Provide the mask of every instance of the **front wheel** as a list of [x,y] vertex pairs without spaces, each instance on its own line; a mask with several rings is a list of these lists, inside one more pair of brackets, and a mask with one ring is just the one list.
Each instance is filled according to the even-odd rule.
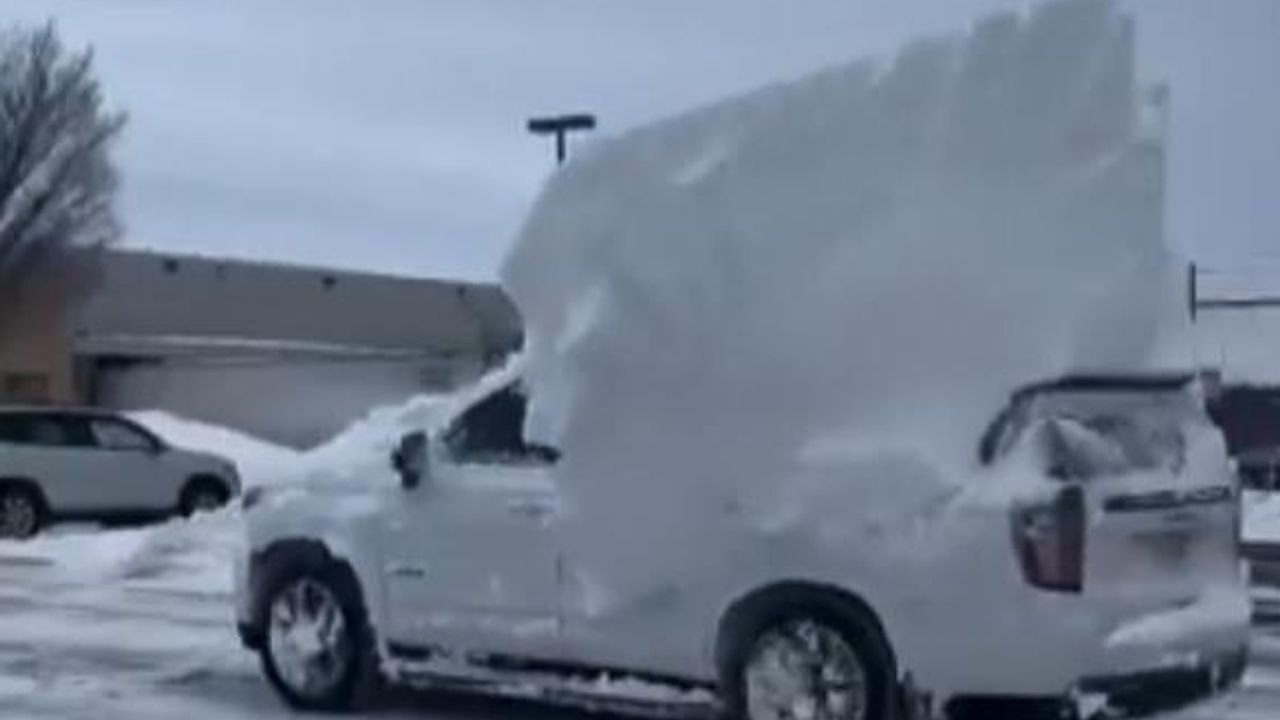
[[278,693],[294,708],[314,711],[339,711],[351,709],[374,680],[376,674],[371,633],[358,591],[351,580],[334,565],[321,570],[292,573],[277,583],[267,598],[265,639],[260,652],[265,674]]
[[0,488],[0,538],[11,539],[27,539],[36,535],[40,530],[42,518],[42,505],[36,493],[23,487],[11,487],[9,488]]

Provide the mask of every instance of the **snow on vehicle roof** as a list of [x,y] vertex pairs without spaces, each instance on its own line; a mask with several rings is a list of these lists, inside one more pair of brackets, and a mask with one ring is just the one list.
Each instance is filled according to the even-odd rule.
[[981,432],[1016,387],[1083,367],[1132,372],[1151,366],[1168,319],[1182,314],[1178,268],[1162,240],[1163,147],[1144,127],[1134,63],[1134,26],[1111,2],[1057,2],[985,19],[967,33],[912,44],[890,63],[858,62],[771,87],[601,142],[551,178],[505,262],[503,280],[526,322],[530,439],[564,450],[558,477],[575,507],[585,560],[620,597],[640,597],[671,578],[671,566],[711,556],[752,521],[744,510],[727,522],[724,507],[768,506],[803,474],[804,449],[814,444],[864,448],[866,462],[841,474],[845,485],[886,488],[887,500],[931,476],[921,467],[970,468]]

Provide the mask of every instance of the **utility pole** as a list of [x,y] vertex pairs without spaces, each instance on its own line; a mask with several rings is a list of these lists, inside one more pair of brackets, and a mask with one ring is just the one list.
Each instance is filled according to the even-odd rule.
[[596,129],[596,117],[591,114],[581,113],[556,116],[536,117],[528,120],[527,129],[531,134],[545,136],[554,134],[557,165],[563,165],[567,158],[567,135],[572,132],[584,132]]

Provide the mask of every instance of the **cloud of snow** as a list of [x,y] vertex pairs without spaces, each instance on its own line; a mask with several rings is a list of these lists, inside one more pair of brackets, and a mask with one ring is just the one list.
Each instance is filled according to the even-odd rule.
[[[869,503],[867,512],[838,519],[846,526],[879,522],[910,486],[917,507],[949,494],[952,481],[972,471],[979,436],[1015,387],[1076,369],[1139,370],[1153,361],[1166,321],[1180,310],[1175,268],[1161,238],[1163,148],[1141,128],[1132,25],[1110,2],[1049,2],[1028,15],[994,15],[968,34],[911,44],[890,63],[857,62],[716,105],[606,141],[552,178],[504,266],[504,281],[527,321],[529,379],[535,404],[528,432],[564,451],[559,477],[573,511],[565,527],[580,562],[618,598],[647,597],[659,586],[698,576],[797,497],[797,486],[823,485],[799,516]],[[814,444],[869,448],[834,465],[814,465]],[[856,486],[858,503],[827,501]]]

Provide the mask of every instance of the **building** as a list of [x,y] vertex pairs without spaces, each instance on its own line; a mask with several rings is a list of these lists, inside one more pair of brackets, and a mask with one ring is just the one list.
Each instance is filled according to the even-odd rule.
[[55,299],[22,304],[9,331],[0,330],[0,401],[74,402],[119,409],[157,408],[239,429],[299,448],[320,442],[369,409],[418,393],[444,390],[472,378],[519,347],[522,335],[516,310],[497,286],[135,251],[113,251],[105,254],[98,286],[88,301],[70,311]]
[[6,289],[0,301],[0,403],[71,402],[76,399],[73,377],[72,347],[71,334],[66,319],[70,303],[62,288],[26,286]]

